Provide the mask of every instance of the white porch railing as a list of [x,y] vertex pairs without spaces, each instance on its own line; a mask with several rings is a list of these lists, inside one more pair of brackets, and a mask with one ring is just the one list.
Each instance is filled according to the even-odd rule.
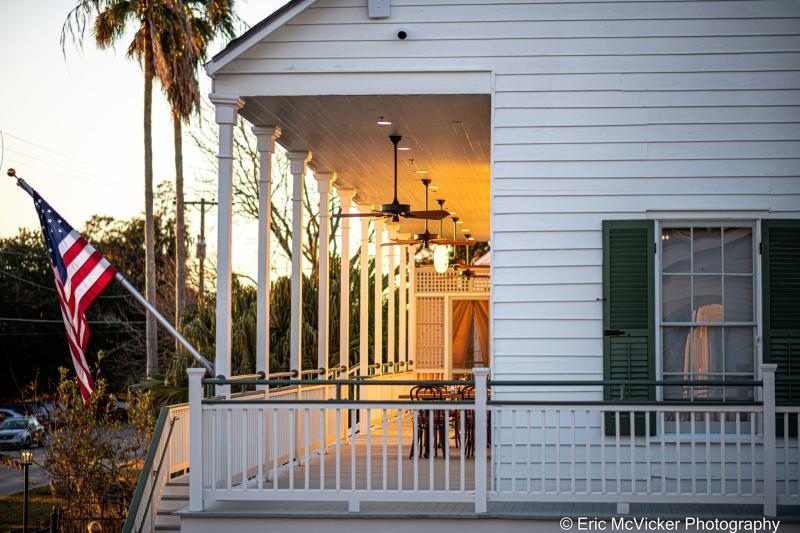
[[[345,501],[354,512],[362,501],[472,502],[477,513],[487,511],[487,501],[546,501],[763,504],[765,516],[775,516],[777,505],[800,504],[800,448],[798,438],[800,407],[775,406],[774,365],[763,365],[760,403],[627,403],[488,400],[487,369],[475,369],[475,401],[415,402],[404,399],[413,383],[400,374],[373,377],[368,380],[327,380],[305,388],[300,399],[293,390],[273,392],[269,398],[202,399],[202,373],[190,371],[191,449],[190,509],[198,511],[214,501],[274,500]],[[436,443],[439,430],[444,430],[441,447],[431,446],[428,457],[419,455],[425,440]],[[469,427],[475,454],[466,453],[464,442]],[[360,389],[360,399],[347,398],[350,390]],[[502,389],[504,382],[492,382],[493,389]]]
[[154,430],[153,440],[145,460],[138,484],[123,529],[123,533],[138,533],[144,531],[150,532],[154,529],[156,516],[164,487],[173,475],[187,470],[189,466],[189,407],[187,403],[162,408]]

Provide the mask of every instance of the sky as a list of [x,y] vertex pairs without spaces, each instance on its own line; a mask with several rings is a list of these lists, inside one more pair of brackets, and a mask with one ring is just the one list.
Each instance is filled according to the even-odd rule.
[[[124,57],[129,37],[115,50],[97,50],[89,33],[82,50],[70,44],[63,54],[59,41],[62,26],[67,14],[78,0],[0,0],[0,130],[2,134],[0,189],[0,236],[14,235],[20,227],[38,228],[35,211],[28,197],[5,173],[11,166],[77,229],[92,215],[100,214],[129,219],[143,211],[143,74],[138,64]],[[169,110],[160,88],[156,85],[153,102],[154,179],[155,183],[174,180],[172,125]],[[257,233],[256,223],[237,220],[234,229],[234,269],[254,277]],[[203,172],[208,177],[208,164],[185,132],[184,149],[187,200],[197,200],[194,186]],[[285,0],[237,0],[235,9],[240,18],[250,27],[283,4]],[[212,210],[207,219],[207,239],[211,253],[215,245],[216,215]],[[201,94],[210,93],[210,81],[201,69]],[[199,225],[197,211],[188,211],[189,223],[196,229]],[[213,56],[225,43],[216,43],[210,50]]]

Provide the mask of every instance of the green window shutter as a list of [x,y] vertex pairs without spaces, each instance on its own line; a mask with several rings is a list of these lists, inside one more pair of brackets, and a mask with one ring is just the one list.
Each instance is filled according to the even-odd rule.
[[[800,220],[762,220],[761,234],[763,326],[762,360],[767,363],[778,364],[776,375],[776,404],[800,404]],[[781,420],[778,428],[782,430]]]
[[[647,220],[626,221],[603,221],[603,320],[604,380],[609,381],[655,380],[654,289],[654,222]],[[655,388],[647,386],[628,386],[615,385],[604,387],[604,401],[651,401],[655,399]],[[616,418],[612,412],[606,416],[606,435],[616,434]],[[620,435],[630,434],[630,418],[626,414],[620,416]],[[636,415],[634,422],[636,434],[644,434],[645,426],[644,416]],[[653,431],[656,425],[650,424]]]

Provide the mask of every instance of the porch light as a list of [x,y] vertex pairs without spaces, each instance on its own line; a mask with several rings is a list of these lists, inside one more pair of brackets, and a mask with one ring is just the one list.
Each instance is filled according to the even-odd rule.
[[387,126],[392,125],[392,121],[386,120],[383,116],[379,116],[377,121],[377,125],[382,126]]
[[433,251],[433,262],[434,268],[436,272],[441,274],[446,273],[449,267],[449,251],[447,246],[441,245],[436,245]]

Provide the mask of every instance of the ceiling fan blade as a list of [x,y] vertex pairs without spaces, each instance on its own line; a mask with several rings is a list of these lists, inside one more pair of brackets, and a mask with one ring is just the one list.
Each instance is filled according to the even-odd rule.
[[449,216],[449,212],[442,210],[429,210],[425,211],[410,211],[402,214],[401,216],[408,218],[418,219],[435,220],[440,220],[445,218]]
[[371,213],[348,213],[332,214],[331,217],[334,218],[378,218],[386,216],[383,213],[373,212]]
[[396,244],[400,245],[401,243],[402,245],[417,244],[421,242],[421,241],[414,239],[396,239],[391,241],[392,244]]
[[429,242],[436,244],[441,244],[459,246],[475,246],[475,241],[458,241],[450,239],[443,238],[441,239],[434,239]]
[[421,241],[413,240],[400,240],[396,241],[391,241],[386,243],[382,243],[381,247],[382,246],[400,246],[417,244]]
[[461,270],[468,270],[489,269],[491,265],[469,265],[461,263],[458,263],[453,265],[454,268]]

